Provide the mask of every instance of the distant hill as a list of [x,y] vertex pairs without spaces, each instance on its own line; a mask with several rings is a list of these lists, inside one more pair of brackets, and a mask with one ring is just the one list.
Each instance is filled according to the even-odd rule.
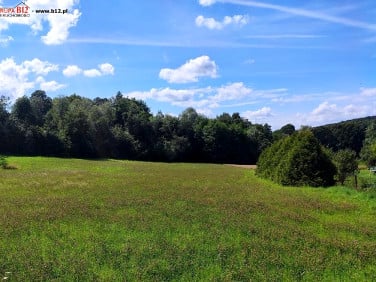
[[335,151],[342,149],[348,148],[353,150],[358,153],[359,153],[362,147],[365,136],[365,132],[367,128],[371,123],[376,121],[376,116],[368,116],[368,117],[349,120],[331,124],[315,127],[311,128],[314,134],[324,146],[328,147]]

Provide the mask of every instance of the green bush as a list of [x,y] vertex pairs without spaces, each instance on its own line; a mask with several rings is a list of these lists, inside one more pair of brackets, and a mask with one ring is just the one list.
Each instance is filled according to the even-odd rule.
[[358,177],[358,185],[360,189],[375,189],[376,187],[376,175],[368,171],[362,170],[364,171],[361,171]]
[[0,166],[2,169],[6,169],[8,167],[8,163],[5,157],[0,155]]
[[257,174],[261,177],[269,179],[283,185],[304,186],[312,186],[314,187],[335,185],[334,176],[336,173],[336,169],[329,157],[324,151],[318,141],[310,131],[304,130],[282,139],[276,142],[261,153],[258,163]]
[[356,152],[348,149],[344,149],[346,150],[340,150],[334,154],[334,161],[337,168],[337,178],[341,185],[344,185],[344,183],[347,177],[351,176],[355,176],[355,178],[358,171],[358,165],[356,157]]

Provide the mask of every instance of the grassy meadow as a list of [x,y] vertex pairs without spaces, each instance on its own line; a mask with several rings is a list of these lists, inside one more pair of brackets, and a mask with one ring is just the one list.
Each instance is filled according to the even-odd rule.
[[10,157],[8,163],[18,169],[0,170],[0,279],[7,276],[9,281],[266,281],[376,281],[376,192],[359,192],[344,187],[322,188],[304,188],[282,187],[256,177],[252,170],[222,165],[149,163],[112,160],[90,160],[29,157]]

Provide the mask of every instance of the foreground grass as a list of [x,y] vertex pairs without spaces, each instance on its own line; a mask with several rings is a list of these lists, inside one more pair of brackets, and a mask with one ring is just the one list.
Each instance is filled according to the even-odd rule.
[[218,165],[196,164],[169,164],[115,161],[97,161],[43,158],[9,158],[9,163],[19,169],[13,170],[0,170],[0,280],[3,273],[8,272],[9,281],[161,281],[171,280],[192,281],[249,281],[313,280],[342,281],[376,281],[376,201],[371,194],[360,193],[346,188],[317,189],[307,188],[284,188],[259,179],[250,170]]

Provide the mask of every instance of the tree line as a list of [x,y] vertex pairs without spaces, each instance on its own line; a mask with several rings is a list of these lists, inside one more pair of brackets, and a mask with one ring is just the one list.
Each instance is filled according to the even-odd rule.
[[0,154],[19,155],[33,155],[90,158],[119,158],[126,159],[170,162],[175,161],[224,163],[228,162],[239,163],[256,163],[261,152],[273,142],[273,134],[269,125],[253,124],[236,113],[231,115],[224,113],[214,118],[208,118],[199,114],[192,108],[187,108],[178,117],[159,112],[153,115],[145,102],[131,98],[125,97],[119,92],[112,98],[100,98],[90,99],[75,94],[68,96],[52,98],[48,97],[45,91],[38,90],[29,95],[18,98],[8,110],[9,99],[4,96],[0,98]]
[[349,150],[353,152],[357,158],[365,163],[368,167],[372,167],[376,166],[376,115],[363,118],[349,120],[333,124],[325,125],[313,128],[311,130],[314,135],[322,145],[335,153],[340,151]]
[[312,131],[315,137],[319,140],[321,144],[330,149],[336,152],[340,150],[349,149],[355,151],[359,155],[364,145],[364,142],[366,138],[367,129],[371,127],[376,121],[376,116],[368,117],[356,119],[349,120],[337,123],[320,126],[312,128]]
[[[170,162],[177,161],[227,163],[256,163],[262,151],[274,142],[290,136],[296,132],[295,127],[290,123],[273,132],[268,124],[253,124],[236,113],[231,115],[224,113],[214,118],[209,118],[199,114],[192,108],[187,108],[178,117],[159,112],[153,115],[145,102],[124,96],[119,92],[113,97],[89,99],[75,94],[51,99],[43,90],[37,90],[29,96],[20,97],[9,108],[9,98],[0,96],[0,154],[17,155],[33,155],[90,158],[114,158]],[[354,151],[357,157],[361,157],[368,166],[376,166],[376,117],[367,117],[343,122],[305,129],[309,129],[322,145],[334,152],[348,149]]]

